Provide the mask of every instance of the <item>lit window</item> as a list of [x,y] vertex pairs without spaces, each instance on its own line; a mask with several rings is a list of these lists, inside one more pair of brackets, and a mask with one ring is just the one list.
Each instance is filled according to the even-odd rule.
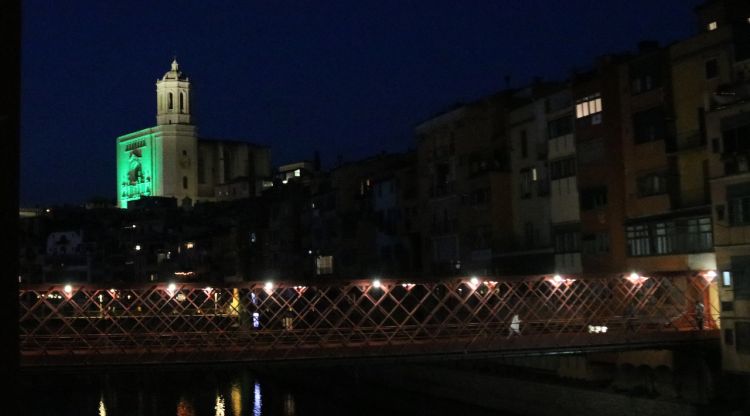
[[296,177],[300,177],[301,173],[301,170],[300,169],[296,169],[294,172],[294,176]]
[[316,274],[318,275],[329,274],[333,273],[333,256],[319,256],[316,260]]
[[579,100],[576,105],[576,118],[580,119],[592,115],[602,112],[602,103],[598,93],[591,96],[585,97]]
[[722,285],[725,286],[731,286],[732,282],[732,278],[731,273],[730,271],[723,271],[722,274]]
[[711,31],[716,30],[718,27],[718,25],[716,21],[711,21],[713,22],[709,22],[707,28],[708,26],[708,30]]

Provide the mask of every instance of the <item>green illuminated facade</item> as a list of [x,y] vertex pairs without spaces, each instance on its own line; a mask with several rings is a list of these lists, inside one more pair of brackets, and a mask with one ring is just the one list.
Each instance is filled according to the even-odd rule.
[[154,156],[154,134],[150,128],[138,132],[118,137],[117,154],[117,184],[118,206],[126,209],[128,201],[136,200],[143,196],[151,196],[157,194],[160,166],[155,166],[158,161]]

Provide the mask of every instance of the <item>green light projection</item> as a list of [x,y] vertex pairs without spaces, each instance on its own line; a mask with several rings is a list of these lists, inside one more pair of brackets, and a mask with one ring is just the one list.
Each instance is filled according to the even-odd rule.
[[[122,136],[118,141],[117,172],[119,207],[127,208],[127,202],[139,199],[143,196],[153,196],[156,179],[153,152],[153,134],[136,134]],[[129,136],[133,137],[129,139],[125,139]]]

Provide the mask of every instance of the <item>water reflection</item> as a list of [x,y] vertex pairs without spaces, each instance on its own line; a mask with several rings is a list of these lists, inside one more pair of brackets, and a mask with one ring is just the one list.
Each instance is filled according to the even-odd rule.
[[294,398],[290,393],[286,393],[284,397],[283,406],[283,415],[286,416],[295,416],[295,403]]
[[260,416],[261,414],[262,404],[262,400],[260,388],[260,384],[257,380],[254,385],[254,391],[253,412],[253,416]]
[[215,416],[225,416],[225,408],[224,399],[221,395],[221,394],[217,393],[216,399],[215,410]]
[[107,415],[106,408],[104,402],[103,393],[100,398],[99,404],[98,411],[99,416],[105,416]]
[[329,416],[357,414],[363,416],[428,414],[438,416],[465,413],[462,405],[431,404],[422,397],[401,396],[383,408],[362,407],[363,401],[373,396],[393,396],[393,392],[384,390],[379,386],[365,386],[332,377],[304,379],[304,375],[289,374],[284,377],[261,377],[246,370],[197,370],[157,371],[145,369],[139,371],[102,374],[91,373],[82,375],[48,374],[24,377],[22,393],[23,415],[66,416],[225,416],[271,416],[324,415]]
[[177,416],[195,416],[195,412],[193,407],[191,403],[187,401],[185,397],[182,397],[177,405]]
[[233,383],[231,387],[231,398],[232,404],[233,416],[242,416],[242,405],[241,386],[237,383]]

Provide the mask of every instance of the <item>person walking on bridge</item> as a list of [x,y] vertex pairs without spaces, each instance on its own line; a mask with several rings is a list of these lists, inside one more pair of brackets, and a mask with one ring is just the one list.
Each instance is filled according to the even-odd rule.
[[516,314],[512,317],[511,323],[509,329],[509,333],[508,337],[512,336],[513,335],[519,335],[520,337],[520,325],[521,321],[519,316],[520,315]]
[[697,300],[695,306],[695,317],[697,326],[699,330],[703,330],[704,322],[704,312],[705,312],[703,303],[699,300]]

